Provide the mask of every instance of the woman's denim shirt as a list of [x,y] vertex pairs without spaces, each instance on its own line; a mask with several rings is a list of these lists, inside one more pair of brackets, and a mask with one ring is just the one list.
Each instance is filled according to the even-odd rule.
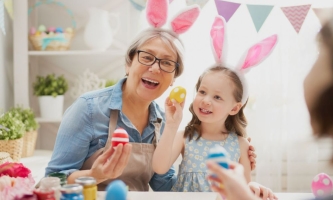
[[[162,118],[161,135],[163,131],[165,123],[165,117],[163,112],[156,102],[152,102],[149,107],[149,123],[143,131],[142,136],[140,134],[126,116],[121,112],[122,106],[122,86],[126,79],[126,77],[113,86],[86,93],[77,99],[65,112],[58,131],[53,153],[51,160],[46,169],[46,175],[53,172],[62,172],[68,175],[80,169],[86,159],[99,149],[105,146],[106,141],[108,137],[108,132],[110,113],[111,110],[120,110],[117,123],[117,127],[122,127],[126,129],[129,135],[130,142],[143,143],[152,143],[155,129],[154,124],[157,120]],[[149,183],[151,187],[154,191],[169,191],[176,180],[175,171],[173,167],[166,174],[160,175],[155,173]]]

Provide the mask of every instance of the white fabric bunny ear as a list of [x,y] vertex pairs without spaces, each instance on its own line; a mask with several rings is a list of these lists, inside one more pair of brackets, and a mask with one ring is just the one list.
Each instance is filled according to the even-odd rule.
[[[147,1],[146,12],[146,16],[149,24],[156,28],[160,28],[166,23],[167,19],[169,0],[149,0]],[[177,34],[181,34],[187,31],[193,24],[196,20],[199,15],[200,11],[200,10],[199,6],[195,5],[191,6],[189,6],[183,11],[174,18],[171,23],[172,30]]]
[[169,3],[168,0],[149,0],[147,1],[146,10],[146,16],[149,24],[156,28],[160,28],[161,27],[165,24],[167,20],[168,8]]
[[241,65],[239,65],[238,69],[244,72],[248,71],[252,68],[260,63],[268,57],[273,50],[277,42],[278,38],[279,37],[275,34],[269,37],[268,37],[252,46],[246,53],[241,62]]
[[227,52],[225,51],[227,46],[226,43],[226,23],[225,19],[221,16],[216,16],[212,26],[211,29],[210,33],[211,41],[211,45],[213,53],[216,63],[218,63],[225,64]]

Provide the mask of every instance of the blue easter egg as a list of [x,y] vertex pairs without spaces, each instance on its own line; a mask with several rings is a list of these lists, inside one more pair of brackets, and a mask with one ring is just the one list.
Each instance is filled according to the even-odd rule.
[[115,180],[108,185],[106,189],[106,193],[105,200],[126,200],[127,194],[127,187],[123,181],[119,180]]
[[209,155],[208,153],[207,160],[208,160],[216,162],[221,166],[227,169],[229,168],[229,163],[228,165],[229,159],[229,155],[227,151],[222,146],[216,145],[214,147],[209,150]]
[[59,27],[58,26],[55,30],[56,33],[63,33],[63,28]]

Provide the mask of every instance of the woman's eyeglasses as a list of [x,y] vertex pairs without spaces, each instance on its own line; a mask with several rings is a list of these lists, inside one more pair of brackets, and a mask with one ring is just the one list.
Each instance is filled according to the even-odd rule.
[[170,60],[164,59],[160,59],[149,53],[144,51],[139,50],[137,51],[138,55],[138,62],[142,64],[147,66],[151,66],[157,61],[158,61],[159,67],[162,71],[164,71],[168,73],[170,73],[174,72],[177,67],[179,67],[179,63]]

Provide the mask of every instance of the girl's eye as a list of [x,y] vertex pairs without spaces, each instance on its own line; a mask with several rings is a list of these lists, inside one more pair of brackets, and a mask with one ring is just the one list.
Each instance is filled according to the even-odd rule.
[[219,96],[215,96],[215,99],[221,100],[223,99]]
[[201,90],[198,92],[201,94],[205,94],[205,91]]

